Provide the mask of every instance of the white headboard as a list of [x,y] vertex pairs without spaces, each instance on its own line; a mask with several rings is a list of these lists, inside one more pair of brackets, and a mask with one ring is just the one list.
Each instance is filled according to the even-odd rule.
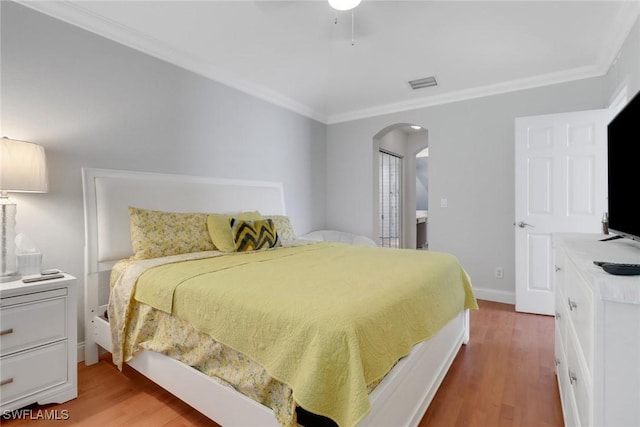
[[266,215],[285,214],[283,187],[281,183],[271,182],[219,179],[215,178],[116,170],[82,168],[83,182],[85,224],[85,269],[88,274],[110,269],[115,261],[128,257],[133,253],[130,238],[128,207],[133,206],[141,208],[173,212],[181,212],[228,213],[247,210],[257,210]]

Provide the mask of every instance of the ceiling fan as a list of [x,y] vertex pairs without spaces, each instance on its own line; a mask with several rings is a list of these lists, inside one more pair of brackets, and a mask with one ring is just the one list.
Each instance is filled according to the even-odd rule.
[[[368,28],[366,16],[366,11],[361,12],[365,15],[360,15],[356,21],[354,15],[354,9],[362,3],[362,0],[327,0],[330,8],[334,13],[327,16],[333,24],[334,28],[326,33],[329,38],[335,40],[344,40],[349,39],[354,47],[356,35],[359,39],[368,35]],[[266,13],[277,13],[289,8],[291,6],[300,7],[304,7],[305,2],[298,0],[280,1],[254,0],[253,4]],[[316,2],[311,2],[317,4]]]
[[[328,2],[332,8],[338,11],[347,11],[351,10],[351,46],[355,45],[354,26],[354,18],[353,9],[358,6],[361,2],[361,0],[328,0]],[[337,24],[339,19],[336,16],[334,23]]]
[[328,0],[329,3],[331,7],[337,10],[342,11],[352,10],[360,4],[361,0]]

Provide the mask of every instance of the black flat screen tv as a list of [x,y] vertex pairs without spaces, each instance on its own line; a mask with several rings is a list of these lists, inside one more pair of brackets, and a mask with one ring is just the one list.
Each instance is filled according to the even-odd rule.
[[638,207],[640,200],[640,170],[636,169],[640,164],[640,93],[637,93],[632,99],[614,118],[608,125],[608,202],[609,230],[620,236],[640,241],[640,211]]

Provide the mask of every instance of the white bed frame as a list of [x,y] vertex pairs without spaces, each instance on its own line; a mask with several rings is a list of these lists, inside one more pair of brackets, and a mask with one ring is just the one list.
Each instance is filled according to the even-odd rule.
[[[90,365],[98,362],[99,347],[111,352],[111,336],[108,322],[103,316],[108,300],[110,270],[117,260],[129,257],[132,253],[129,230],[128,206],[175,212],[233,212],[243,210],[258,210],[263,214],[285,214],[283,184],[270,182],[227,180],[202,177],[86,168],[82,170],[85,218],[85,364]],[[401,360],[370,395],[371,411],[359,426],[417,426],[446,374],[462,344],[467,344],[469,337],[469,312],[465,310],[447,325],[432,339],[414,347],[409,356]],[[213,380],[199,371],[161,354],[144,350],[128,364],[205,415],[223,426],[278,426],[272,410]]]

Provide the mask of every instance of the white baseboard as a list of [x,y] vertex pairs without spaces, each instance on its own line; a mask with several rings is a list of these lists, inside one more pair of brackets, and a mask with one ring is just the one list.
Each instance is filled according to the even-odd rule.
[[483,288],[479,288],[474,286],[473,291],[477,299],[485,300],[489,301],[502,303],[511,304],[515,305],[515,292]]
[[84,351],[85,343],[83,342],[79,342],[77,348],[77,362],[79,363],[84,361]]
[[[77,346],[77,362],[79,363],[84,362],[85,358],[85,342],[79,342]],[[102,348],[99,348],[99,354],[102,354],[108,352]]]

